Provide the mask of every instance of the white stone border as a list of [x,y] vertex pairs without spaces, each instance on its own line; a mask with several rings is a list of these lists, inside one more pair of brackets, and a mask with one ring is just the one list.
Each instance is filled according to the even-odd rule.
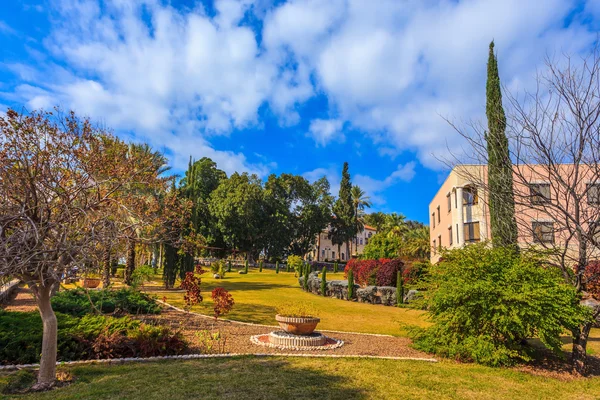
[[344,342],[341,340],[325,336],[326,339],[335,341],[335,343],[327,345],[317,346],[292,346],[278,345],[268,342],[263,342],[258,339],[263,336],[267,336],[270,334],[260,334],[258,335],[251,336],[250,340],[253,344],[281,350],[307,351],[312,351],[317,350],[321,351],[328,350],[332,350],[343,346]]
[[[374,359],[381,359],[401,361],[419,361],[437,363],[437,359],[430,358],[408,357],[379,356],[365,355],[316,354],[296,353],[230,353],[226,354],[197,354],[173,356],[162,356],[142,358],[127,358],[105,359],[85,360],[75,361],[57,362],[56,366],[96,365],[96,364],[119,365],[134,362],[152,362],[164,360],[182,360],[201,359],[224,358],[249,357],[285,357],[318,358],[351,358]],[[0,371],[5,371],[34,368],[39,368],[39,364],[22,364],[20,365],[0,365]]]
[[[358,332],[349,331],[327,330],[319,329],[320,332],[324,332],[346,334],[358,335],[378,337],[396,337],[392,335]],[[154,299],[159,303],[164,305],[177,311],[197,316],[214,320],[214,317],[196,312],[188,311],[172,305],[159,299]],[[279,328],[279,325],[269,325],[254,323],[252,323],[234,320],[220,318],[219,321],[232,323],[250,326],[255,326],[271,328]]]

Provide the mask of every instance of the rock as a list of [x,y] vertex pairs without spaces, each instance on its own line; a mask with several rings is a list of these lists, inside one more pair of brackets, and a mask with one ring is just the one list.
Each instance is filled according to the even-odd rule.
[[357,289],[356,294],[358,302],[361,302],[375,304],[380,304],[381,302],[380,298],[377,295],[377,286],[365,286],[367,287]]
[[380,286],[382,287],[377,287],[377,291],[376,296],[380,298],[380,303],[384,305],[391,306],[396,305],[396,288],[389,286]]
[[408,303],[415,300],[419,295],[419,294],[418,290],[411,289],[413,290],[409,290],[407,294],[404,297],[404,303]]
[[217,273],[216,272],[213,276],[214,279],[221,279],[221,276]]
[[240,270],[239,269],[238,274],[246,274],[246,271],[244,270]]
[[327,281],[327,288],[329,296],[334,298],[341,299],[347,299],[348,289],[348,285],[347,281],[335,280],[337,281]]

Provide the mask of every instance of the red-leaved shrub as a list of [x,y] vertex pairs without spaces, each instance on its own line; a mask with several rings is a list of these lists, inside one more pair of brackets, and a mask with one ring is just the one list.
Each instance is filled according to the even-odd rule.
[[585,282],[585,287],[587,292],[597,299],[600,299],[600,261],[596,260],[590,262],[586,267],[584,274]]
[[211,295],[214,303],[213,307],[215,320],[220,316],[229,313],[233,307],[235,303],[233,298],[231,294],[225,289],[221,287],[218,287],[213,290]]
[[188,308],[203,301],[203,298],[201,294],[201,279],[199,275],[203,274],[205,272],[200,265],[197,265],[195,272],[187,272],[185,277],[181,284],[181,289],[184,289],[186,292],[184,296],[184,300],[186,303],[186,307]]
[[351,269],[353,272],[354,276],[356,276],[358,269],[359,266],[361,261],[357,259],[353,258],[347,262],[347,263],[344,269],[344,277],[347,278],[348,273]]
[[377,274],[380,264],[378,260],[361,260],[358,268],[354,275],[355,281],[361,286],[367,286],[376,284],[376,278]]
[[[381,265],[377,272],[376,282],[377,286],[396,286],[397,280],[397,273],[405,264],[399,259],[380,259],[379,261]],[[406,283],[406,276],[405,281]]]

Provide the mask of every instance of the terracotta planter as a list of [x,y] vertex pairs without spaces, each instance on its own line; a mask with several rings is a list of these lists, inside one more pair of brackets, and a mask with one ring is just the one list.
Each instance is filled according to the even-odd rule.
[[86,288],[96,288],[100,285],[101,281],[101,279],[97,278],[84,278],[83,281],[83,287]]
[[289,317],[278,315],[276,315],[276,319],[283,330],[289,333],[297,335],[310,335],[315,329],[317,325],[320,321],[320,319],[315,317]]

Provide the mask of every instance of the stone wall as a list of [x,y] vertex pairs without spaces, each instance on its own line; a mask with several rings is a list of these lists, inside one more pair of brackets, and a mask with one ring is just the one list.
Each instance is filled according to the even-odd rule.
[[[364,287],[354,284],[354,295],[352,299],[360,302],[374,304],[380,304],[388,306],[396,306],[396,288],[385,286],[368,286]],[[327,282],[326,296],[344,300],[348,300],[348,281],[335,280]],[[318,273],[314,272],[309,274],[308,283],[308,291],[317,295],[322,295],[321,290],[321,279]],[[405,302],[412,300],[417,292],[411,289],[404,297]],[[299,285],[304,288],[304,277],[299,277]]]

